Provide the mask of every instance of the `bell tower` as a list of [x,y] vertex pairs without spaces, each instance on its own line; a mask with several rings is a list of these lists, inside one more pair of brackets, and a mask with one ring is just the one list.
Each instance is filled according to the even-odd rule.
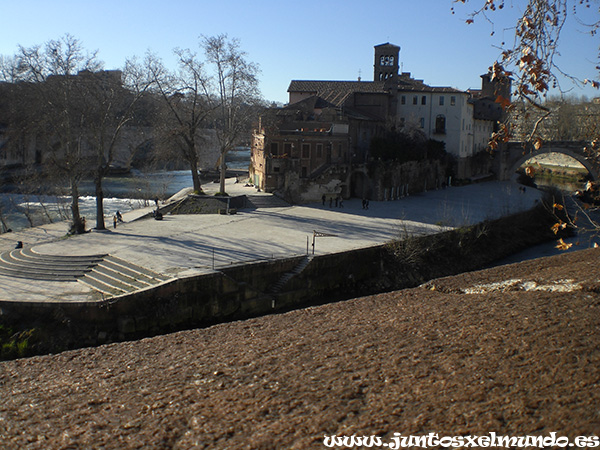
[[399,57],[400,47],[389,43],[381,44],[374,47],[374,81],[391,81],[393,82],[397,80],[399,69]]

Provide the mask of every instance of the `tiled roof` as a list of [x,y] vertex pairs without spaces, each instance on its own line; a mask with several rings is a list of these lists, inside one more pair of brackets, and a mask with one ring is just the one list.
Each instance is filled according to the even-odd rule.
[[[300,110],[313,111],[317,109],[334,108],[339,109],[340,107],[318,96],[312,96],[303,100],[279,109],[277,113],[278,116],[288,116],[297,114]],[[352,118],[362,120],[372,120],[375,118],[351,108],[343,107],[343,115],[347,118]]]
[[[369,93],[389,93],[389,88],[386,89],[386,82],[380,81],[371,82],[359,81],[327,81],[305,80],[293,80],[288,88],[288,92],[298,92],[311,93],[318,96],[335,105],[342,105],[349,95],[356,92]],[[455,93],[460,94],[465,92],[463,91],[449,87],[434,87],[427,85],[420,80],[416,80],[407,76],[402,75],[398,77],[398,90],[402,92],[423,92],[446,93]]]
[[445,93],[449,94],[454,93],[459,94],[463,94],[466,92],[450,87],[437,87],[429,86],[424,84],[420,85],[411,85],[409,84],[405,85],[399,84],[398,88],[399,92],[420,92],[441,93]]
[[372,93],[387,93],[384,82],[341,81],[335,81],[293,80],[288,88],[288,92],[298,92],[311,93],[318,96],[327,101],[337,106],[342,105],[349,95],[357,92]]
[[450,93],[463,93],[465,92],[454,88],[448,87],[438,87],[430,86],[426,84],[421,80],[411,78],[409,73],[404,73],[398,76],[398,91],[421,92]]

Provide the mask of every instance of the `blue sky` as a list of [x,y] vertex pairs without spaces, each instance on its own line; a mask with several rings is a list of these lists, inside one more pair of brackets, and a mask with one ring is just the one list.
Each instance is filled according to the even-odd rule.
[[[493,25],[481,19],[471,26],[464,22],[477,3],[453,4],[452,0],[372,0],[368,1],[348,0],[209,0],[0,0],[0,55],[14,55],[19,44],[26,47],[59,38],[68,33],[79,39],[87,50],[95,50],[107,69],[121,68],[128,57],[143,57],[147,50],[154,52],[168,64],[173,64],[172,51],[175,47],[197,49],[199,35],[211,36],[224,33],[239,39],[249,59],[261,67],[261,90],[266,100],[286,102],[288,85],[292,79],[337,80],[356,80],[360,74],[363,80],[370,81],[373,76],[373,46],[388,42],[401,46],[400,60],[403,70],[433,86],[449,86],[464,90],[480,86],[480,77],[499,55],[498,47],[503,40],[511,42],[513,20],[525,4],[524,0],[507,0],[501,15],[492,15]],[[591,38],[581,33],[582,27],[574,26],[564,35],[560,61],[564,70],[580,78],[593,77],[599,38]],[[598,90],[576,88],[571,92],[575,95],[600,96]],[[578,16],[582,21],[598,20],[598,11],[593,9]],[[454,4],[455,14],[450,13]]]

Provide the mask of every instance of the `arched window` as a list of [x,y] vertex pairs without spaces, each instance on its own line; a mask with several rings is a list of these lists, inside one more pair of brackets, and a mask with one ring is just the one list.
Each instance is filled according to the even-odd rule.
[[446,124],[446,120],[444,115],[439,115],[436,117],[435,128],[435,133],[438,134],[445,134],[446,132],[445,128]]

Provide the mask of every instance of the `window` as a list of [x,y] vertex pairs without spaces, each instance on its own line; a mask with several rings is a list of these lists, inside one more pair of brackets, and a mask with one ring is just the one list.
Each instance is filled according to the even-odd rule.
[[439,104],[440,106],[444,106],[445,99],[444,96],[440,96],[439,99]]
[[321,143],[317,143],[316,146],[316,157],[318,158],[322,158],[323,154],[323,144]]
[[419,97],[415,96],[413,98],[413,105],[417,105],[418,103],[418,98]]
[[271,143],[271,147],[270,145],[271,151],[271,155],[276,156],[278,155],[278,143],[274,142],[276,143]]
[[425,118],[421,118],[420,121],[420,128],[424,129],[425,127]]
[[284,143],[284,154],[289,157],[290,155],[291,157],[292,144],[290,143]]
[[439,115],[436,117],[435,128],[435,133],[438,134],[445,134],[446,132],[445,128],[446,120],[444,115]]
[[394,64],[394,60],[395,60],[394,56],[381,56],[380,59],[380,66],[393,66]]
[[401,97],[401,104],[404,105],[406,104],[406,97],[407,96],[403,95]]
[[450,98],[450,102],[451,106],[455,106],[456,104],[456,98],[455,96],[451,96]]
[[302,158],[309,158],[310,156],[310,144],[306,143],[303,143],[301,148],[302,150]]
[[421,104],[423,105],[427,105],[426,104],[427,97],[426,96],[422,96],[421,100]]

